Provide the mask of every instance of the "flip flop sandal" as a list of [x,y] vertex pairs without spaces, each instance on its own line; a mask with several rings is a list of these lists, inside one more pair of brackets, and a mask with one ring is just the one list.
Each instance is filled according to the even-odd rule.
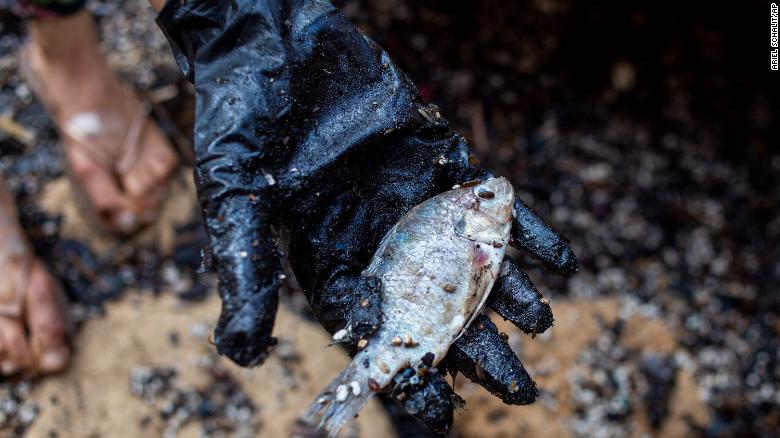
[[[137,110],[128,124],[123,117],[108,117],[104,114],[88,111],[79,113],[56,125],[60,136],[79,148],[95,163],[117,178],[117,186],[124,188],[117,176],[125,174],[134,167],[140,156],[140,144],[151,110],[148,103],[141,101]],[[126,217],[118,217],[119,226],[115,226],[105,212],[100,212],[90,200],[86,190],[72,172],[70,166],[66,166],[68,176],[75,190],[78,200],[88,214],[88,218],[104,230],[114,234],[129,235],[140,230],[139,221]],[[58,120],[59,111],[56,104],[49,99],[44,84],[37,76],[31,66],[29,44],[19,50],[19,70],[31,89],[54,119]],[[121,132],[124,127],[124,134],[119,156],[113,156],[105,152],[98,144],[106,138],[106,132]],[[159,191],[164,193],[171,176],[157,186],[165,188]],[[162,199],[163,193],[153,192],[152,193]],[[157,205],[152,216],[157,216]]]

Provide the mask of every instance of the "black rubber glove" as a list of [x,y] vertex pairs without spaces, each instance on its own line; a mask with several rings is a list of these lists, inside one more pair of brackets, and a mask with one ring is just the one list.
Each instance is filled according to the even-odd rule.
[[[490,175],[470,163],[466,141],[450,129],[435,107],[422,105],[415,87],[384,51],[325,0],[233,0],[229,2],[170,0],[158,18],[185,76],[195,83],[197,97],[195,132],[196,182],[211,244],[211,258],[218,275],[223,307],[215,335],[218,351],[242,365],[259,365],[276,341],[270,335],[278,302],[277,293],[282,273],[271,228],[287,230],[290,263],[318,319],[330,333],[349,327],[349,341],[368,336],[382,324],[378,285],[361,279],[360,272],[367,266],[383,235],[413,206],[457,184]],[[489,319],[482,317],[452,346],[445,365],[452,372],[459,371],[511,404],[530,403],[537,395],[535,385]],[[527,332],[541,333],[552,324],[551,309],[524,275],[507,259],[488,305]],[[454,394],[439,374],[425,367],[403,373],[417,375],[416,384],[402,383],[389,390],[402,405],[433,430],[444,431],[451,425]],[[577,270],[577,261],[565,241],[518,199],[512,241],[558,273],[571,274]]]

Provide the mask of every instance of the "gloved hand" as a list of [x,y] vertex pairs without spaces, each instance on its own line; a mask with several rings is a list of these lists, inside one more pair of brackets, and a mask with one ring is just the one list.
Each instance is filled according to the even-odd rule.
[[[278,303],[277,291],[283,278],[279,249],[271,231],[284,229],[289,237],[289,262],[318,319],[330,333],[349,327],[346,339],[354,341],[372,334],[383,322],[378,286],[360,277],[383,236],[411,207],[453,186],[490,175],[471,163],[465,139],[450,130],[434,105],[423,105],[414,86],[378,45],[363,34],[329,2],[320,0],[235,0],[228,2],[170,0],[158,18],[184,74],[196,88],[195,175],[223,304],[215,336],[218,351],[244,366],[261,365],[276,340],[270,336]],[[510,404],[530,404],[538,393],[533,382],[492,323],[482,315],[451,348],[444,367],[461,372]],[[541,333],[553,323],[550,307],[511,259],[506,259],[488,305],[527,333]],[[404,407],[433,430],[444,431],[451,424],[454,395],[439,373],[407,371],[404,376],[418,375],[418,379],[400,379],[391,391]],[[577,270],[577,260],[564,239],[518,199],[515,204],[516,216],[512,231],[513,245],[525,250],[556,272],[570,274]]]

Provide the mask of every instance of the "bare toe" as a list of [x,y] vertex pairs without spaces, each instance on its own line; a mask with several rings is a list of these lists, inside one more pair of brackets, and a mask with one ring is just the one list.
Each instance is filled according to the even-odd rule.
[[25,304],[27,324],[30,334],[30,349],[39,372],[50,373],[61,371],[67,365],[70,355],[70,349],[68,345],[68,336],[70,332],[70,326],[63,294],[59,286],[40,262],[36,262],[32,270]]
[[32,355],[28,345],[24,329],[20,320],[15,318],[4,317],[0,317],[0,339],[2,339],[3,349],[3,357],[0,361],[0,371],[4,375],[9,375],[29,369],[32,363]]
[[123,194],[114,175],[107,169],[94,161],[81,148],[73,147],[68,149],[70,166],[74,176],[94,207],[99,220],[111,231],[121,233],[128,233],[134,231],[138,225],[138,209],[127,196]]

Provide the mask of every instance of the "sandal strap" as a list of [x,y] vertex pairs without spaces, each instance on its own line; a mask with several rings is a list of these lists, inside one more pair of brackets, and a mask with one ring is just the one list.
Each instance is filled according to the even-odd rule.
[[102,149],[94,144],[93,137],[99,134],[103,129],[100,115],[95,112],[83,112],[75,115],[66,121],[63,125],[59,127],[59,131],[86,152],[89,157],[103,166],[110,169],[114,168],[113,158]]
[[125,174],[136,164],[140,156],[140,143],[150,111],[149,105],[142,102],[138,107],[124,135],[119,158],[113,157],[95,144],[94,138],[100,134],[105,126],[99,113],[93,112],[85,112],[74,115],[60,127],[60,131],[82,149],[98,163],[118,174]]
[[115,167],[118,173],[125,174],[131,170],[137,162],[140,156],[140,143],[151,109],[149,105],[144,102],[141,102],[127,130],[124,141],[122,145],[122,155],[117,162]]

